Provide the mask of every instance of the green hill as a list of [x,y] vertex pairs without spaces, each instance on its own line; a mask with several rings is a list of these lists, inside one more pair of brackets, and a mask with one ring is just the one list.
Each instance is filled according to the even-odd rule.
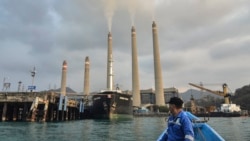
[[246,86],[241,87],[243,88],[238,88],[235,92],[235,96],[232,97],[232,99],[233,103],[237,103],[236,104],[241,106],[241,109],[250,111],[250,101],[249,103],[250,99],[250,85],[246,85]]

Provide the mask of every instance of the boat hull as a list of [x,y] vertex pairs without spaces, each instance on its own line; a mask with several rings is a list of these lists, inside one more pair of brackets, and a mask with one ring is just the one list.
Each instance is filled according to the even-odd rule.
[[[225,141],[217,132],[204,121],[200,120],[200,119],[189,112],[186,112],[186,113],[189,118],[193,123],[194,136],[194,140],[197,141],[205,141],[203,140],[210,141]],[[166,128],[158,138],[157,141],[162,141],[162,139],[164,135],[165,134],[167,129]]]
[[125,118],[131,118],[133,117],[132,110],[133,112],[132,105],[132,97],[131,95],[114,92],[104,92],[106,93],[102,93],[94,94],[92,98],[93,103],[92,108],[92,112],[93,118],[100,119],[106,119]]

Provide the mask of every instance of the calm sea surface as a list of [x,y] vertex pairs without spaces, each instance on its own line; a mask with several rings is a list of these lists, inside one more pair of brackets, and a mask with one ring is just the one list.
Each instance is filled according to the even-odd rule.
[[[165,118],[159,117],[138,117],[131,120],[85,120],[62,122],[48,122],[42,123],[33,122],[35,123],[27,122],[0,122],[0,141],[152,141],[156,140],[166,126]],[[226,141],[250,141],[250,117],[239,117],[237,118],[210,118],[208,124],[213,127],[216,131],[224,137]]]

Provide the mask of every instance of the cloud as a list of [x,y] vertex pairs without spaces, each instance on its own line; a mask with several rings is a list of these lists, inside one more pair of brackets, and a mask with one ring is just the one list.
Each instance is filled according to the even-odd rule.
[[105,16],[105,9],[112,12],[112,27],[115,83],[120,85],[122,89],[131,89],[131,36],[131,25],[135,25],[137,36],[137,43],[140,79],[141,88],[151,88],[154,84],[152,34],[152,21],[156,20],[158,31],[161,56],[161,61],[164,80],[164,87],[169,87],[174,86],[182,91],[190,88],[187,83],[190,82],[228,83],[232,90],[249,83],[248,77],[248,73],[250,69],[243,60],[249,60],[249,47],[250,15],[249,8],[250,2],[246,0],[237,1],[233,0],[185,0],[152,0],[145,2],[145,0],[128,1],[122,0],[105,7],[103,1],[97,0],[76,0],[72,1],[64,0],[46,0],[40,1],[24,0],[20,1],[16,0],[1,0],[0,5],[0,46],[1,50],[0,55],[0,78],[8,77],[12,84],[11,88],[13,91],[17,89],[17,82],[21,80],[26,87],[31,84],[30,70],[36,65],[37,71],[35,82],[39,90],[44,90],[52,86],[60,87],[61,68],[63,60],[67,60],[68,64],[67,85],[79,92],[83,91],[83,80],[84,60],[86,56],[89,56],[91,65],[90,77],[91,91],[97,91],[106,88],[107,35],[109,31],[109,25]]

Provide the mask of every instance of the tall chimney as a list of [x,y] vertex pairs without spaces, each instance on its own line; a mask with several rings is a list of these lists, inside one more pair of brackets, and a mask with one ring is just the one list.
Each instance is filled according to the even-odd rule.
[[112,36],[110,32],[108,34],[108,45],[107,60],[107,90],[113,90],[113,70],[112,65],[113,61],[112,56]]
[[163,87],[162,75],[161,68],[160,55],[159,51],[158,36],[157,27],[155,22],[154,20],[152,26],[153,40],[153,44],[154,60],[154,64],[155,80],[155,91],[156,101],[156,105],[162,106],[166,104],[165,103]]
[[90,65],[89,58],[88,55],[85,59],[85,64],[84,79],[84,92],[83,90],[84,93],[83,94],[87,96],[89,95],[89,75]]
[[63,64],[62,71],[61,86],[61,95],[66,96],[66,81],[67,67],[67,63],[64,59]]
[[132,86],[133,102],[133,106],[140,107],[141,103],[140,92],[139,73],[138,65],[137,52],[136,34],[135,28],[133,25],[131,31],[132,48]]

